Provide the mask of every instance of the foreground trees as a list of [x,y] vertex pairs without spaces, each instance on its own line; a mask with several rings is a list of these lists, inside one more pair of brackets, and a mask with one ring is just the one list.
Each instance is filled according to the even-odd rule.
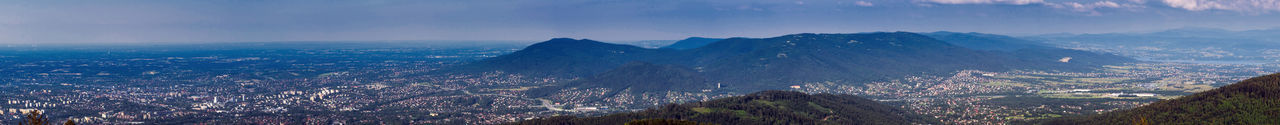
[[[45,114],[38,110],[31,110],[25,117],[22,121],[20,121],[18,125],[52,125],[52,123],[47,117]],[[62,124],[65,125],[75,125],[75,124],[74,120],[72,120],[68,119],[67,121]]]

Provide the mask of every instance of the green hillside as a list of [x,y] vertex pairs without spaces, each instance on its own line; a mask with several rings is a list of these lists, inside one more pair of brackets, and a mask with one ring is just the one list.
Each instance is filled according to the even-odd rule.
[[1122,110],[1098,115],[1064,118],[1044,122],[1044,124],[1151,124],[1236,124],[1280,124],[1280,73],[1248,79],[1237,83],[1212,90],[1170,100],[1161,101],[1129,110]]

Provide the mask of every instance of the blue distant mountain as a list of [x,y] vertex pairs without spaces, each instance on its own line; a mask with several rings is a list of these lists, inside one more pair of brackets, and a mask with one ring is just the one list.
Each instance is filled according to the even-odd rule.
[[670,45],[663,47],[660,48],[664,49],[668,49],[683,50],[696,48],[703,47],[703,46],[725,39],[711,38],[695,37],[691,37],[686,39],[678,41]]
[[543,76],[570,77],[579,77],[593,75],[619,66],[632,61],[645,60],[658,57],[665,51],[654,49],[647,49],[629,45],[614,44],[585,39],[580,40],[565,38],[556,38],[547,41],[534,44],[513,53],[483,60],[449,70],[456,72],[475,72],[500,71],[530,75]]
[[1180,28],[1148,33],[1125,34],[1127,35],[1144,36],[1175,37],[1204,38],[1238,39],[1252,39],[1261,41],[1280,42],[1280,28],[1261,29],[1253,30],[1233,31],[1224,29],[1195,27],[1187,27],[1183,28]]
[[1024,49],[1038,49],[1051,48],[1050,45],[1038,42],[1014,38],[1007,36],[990,34],[976,33],[963,33],[940,31],[941,32],[923,33],[923,34],[936,39],[941,40],[954,45],[972,49],[980,50],[1001,51],[1009,52]]
[[1104,51],[1128,56],[1154,60],[1210,60],[1235,61],[1280,62],[1280,45],[1280,29],[1272,29],[1236,31],[1208,28],[1182,28],[1156,32],[1142,33],[1128,33],[1048,35],[1021,37],[1027,39],[1039,41],[1057,46],[1092,49],[1094,51]]
[[[710,83],[721,83],[732,90],[747,92],[783,88],[793,84],[778,84],[828,81],[857,82],[885,80],[911,75],[945,74],[960,70],[972,69],[994,71],[1021,69],[1052,71],[1077,71],[1094,70],[1101,66],[1129,62],[1133,59],[1111,55],[1039,46],[1007,37],[993,35],[951,34],[946,38],[967,38],[962,42],[977,43],[986,40],[998,40],[982,44],[994,46],[1024,46],[1019,49],[1000,51],[967,48],[925,35],[906,32],[878,32],[874,33],[840,34],[795,34],[769,38],[733,38],[721,40],[699,47],[684,50],[664,49],[651,49],[585,40],[559,38],[536,44],[514,53],[484,60],[445,71],[462,71],[475,72],[498,71],[542,76],[584,78],[579,81],[563,84],[564,88],[643,88],[638,90],[665,90],[660,87],[645,87],[668,85],[672,83],[691,84],[688,88],[707,88]],[[669,79],[698,79],[672,81]]]
[[1185,27],[1183,28],[1173,29],[1162,31],[1147,33],[1144,35],[1161,36],[1186,37],[1226,37],[1236,35],[1233,31],[1222,29],[1214,28],[1192,27]]
[[1008,36],[991,34],[977,33],[966,33],[946,32],[941,32],[925,33],[925,35],[941,40],[954,45],[978,50],[991,51],[998,51],[1013,55],[1020,59],[1035,61],[1052,60],[1059,60],[1069,56],[1071,58],[1065,61],[1069,63],[1074,63],[1083,65],[1098,66],[1109,64],[1115,64],[1136,61],[1130,58],[1111,54],[1096,53],[1084,51],[1051,47],[1052,45],[1036,41],[1020,39]]

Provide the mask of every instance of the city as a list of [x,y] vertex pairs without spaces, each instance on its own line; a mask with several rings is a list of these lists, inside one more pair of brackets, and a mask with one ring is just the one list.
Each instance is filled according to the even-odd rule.
[[148,0],[106,1],[34,1],[0,0],[0,124],[45,125],[105,124],[260,125],[270,124],[343,125],[490,125],[665,124],[784,125],[943,125],[1246,124],[1280,124],[1280,22],[1280,0],[354,0],[230,0],[206,1]]
[[[541,78],[501,72],[478,74],[434,75],[427,72],[445,67],[512,52],[515,48],[481,49],[452,49],[400,48],[396,49],[313,49],[223,50],[191,51],[192,55],[171,55],[143,50],[123,52],[83,51],[72,53],[83,57],[45,56],[41,58],[6,56],[2,64],[13,65],[0,70],[11,73],[4,77],[1,107],[5,122],[17,120],[26,112],[32,110],[47,111],[53,119],[73,119],[81,123],[110,124],[230,123],[237,124],[290,123],[320,124],[331,123],[495,124],[558,115],[588,116],[639,110],[662,104],[702,101],[742,94],[710,89],[702,92],[669,92],[665,94],[602,96],[609,89],[565,89],[545,98],[527,95],[525,91],[572,79],[558,78]],[[866,83],[861,85],[836,81],[796,84],[789,89],[810,93],[836,93],[863,96],[939,119],[949,124],[996,124],[1074,115],[1092,114],[1134,107],[1162,99],[1168,99],[1210,89],[1254,76],[1278,71],[1279,65],[1241,64],[1210,64],[1148,62],[1111,66],[1098,72],[989,71],[965,70],[956,72],[951,76],[910,76],[895,80]],[[591,98],[604,98],[599,102]]]

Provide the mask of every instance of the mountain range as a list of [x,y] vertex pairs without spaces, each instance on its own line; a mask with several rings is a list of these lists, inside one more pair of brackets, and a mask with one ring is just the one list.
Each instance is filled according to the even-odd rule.
[[[687,49],[649,49],[625,45],[612,44],[584,39],[559,38],[531,45],[523,50],[457,67],[444,71],[483,72],[499,71],[536,76],[578,78],[582,79],[546,88],[608,88],[612,91],[622,91],[629,88],[634,92],[665,92],[664,85],[686,85],[679,89],[701,90],[714,87],[729,91],[747,93],[761,90],[778,89],[802,83],[832,81],[846,83],[855,83],[891,79],[911,75],[934,75],[969,69],[996,71],[1019,69],[1051,71],[1077,71],[1097,69],[1101,66],[1129,62],[1134,60],[1120,56],[1042,46],[1038,43],[998,35],[967,33],[939,33],[921,34],[905,32],[877,32],[873,33],[839,34],[795,34],[769,38],[732,38],[720,40],[701,46],[682,46],[692,40],[706,40],[701,38],[693,38],[673,44]],[[976,49],[965,47],[974,45],[1007,46],[1019,46],[1001,49],[985,48]]]
[[924,33],[922,34],[924,35],[947,42],[954,45],[977,50],[999,51],[1010,52],[1023,49],[1037,49],[1052,48],[1054,47],[1049,47],[1050,45],[1034,41],[1025,40],[1007,36],[990,34],[976,33],[964,33],[954,32],[938,31],[940,32]]
[[[1000,35],[979,33],[967,33],[945,32],[941,32],[925,33],[925,35],[962,47],[980,50],[1005,52],[1011,54],[1017,58],[1033,62],[1037,61],[1054,60],[1062,61],[1063,57],[1072,57],[1065,61],[1079,65],[1094,67],[1111,64],[1116,64],[1136,61],[1131,58],[1109,54],[1098,54],[1093,52],[1078,50],[1058,48],[1051,45],[1036,41],[1026,40],[1013,37]],[[1044,66],[1056,66],[1054,67],[1039,67],[1049,69],[1071,69],[1071,66],[1057,65],[1041,65]]]
[[503,71],[536,76],[554,76],[563,77],[567,76],[578,77],[592,75],[617,67],[632,61],[657,58],[668,51],[653,49],[647,49],[634,46],[606,43],[585,39],[578,40],[566,38],[557,38],[531,45],[521,50],[508,54],[449,69],[448,71],[465,72]]
[[725,39],[714,38],[692,37],[686,39],[678,41],[670,45],[660,48],[666,49],[670,49],[681,50],[697,48]]

